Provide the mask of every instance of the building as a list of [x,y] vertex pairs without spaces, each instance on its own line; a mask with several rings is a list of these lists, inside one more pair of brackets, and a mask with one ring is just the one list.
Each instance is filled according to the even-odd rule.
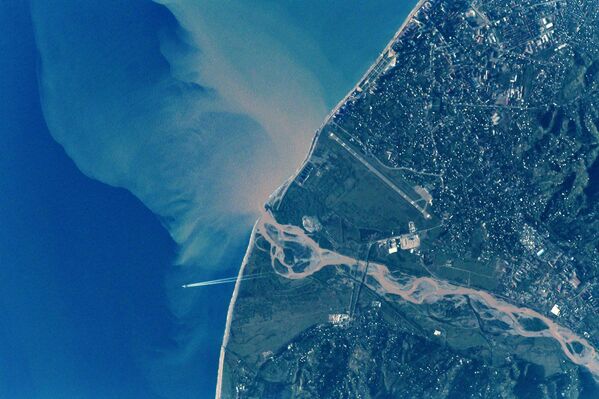
[[420,239],[419,235],[414,233],[415,234],[409,233],[411,234],[405,234],[400,236],[400,246],[402,250],[410,250],[418,248],[420,245]]
[[397,244],[395,240],[391,240],[390,245],[388,249],[389,254],[393,254],[398,252],[398,249]]

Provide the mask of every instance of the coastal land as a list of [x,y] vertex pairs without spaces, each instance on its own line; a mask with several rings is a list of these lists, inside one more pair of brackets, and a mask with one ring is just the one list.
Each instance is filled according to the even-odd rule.
[[599,139],[599,10],[586,3],[522,1],[516,7],[504,1],[420,1],[386,48],[354,88],[333,110],[317,133],[305,162],[287,182],[272,194],[254,228],[229,309],[219,368],[216,398],[301,397],[468,397],[594,397],[599,377],[599,276],[599,206],[597,174]]

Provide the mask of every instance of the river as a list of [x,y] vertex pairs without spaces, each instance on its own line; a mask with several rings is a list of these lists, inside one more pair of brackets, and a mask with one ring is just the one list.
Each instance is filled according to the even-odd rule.
[[[417,305],[439,301],[451,296],[461,295],[470,297],[500,314],[500,318],[512,328],[511,333],[525,337],[536,338],[549,337],[557,341],[566,357],[576,364],[587,368],[594,376],[599,377],[599,357],[594,347],[585,339],[538,312],[529,308],[516,306],[496,297],[485,291],[456,285],[430,277],[410,278],[403,282],[399,282],[385,265],[370,262],[366,268],[367,274],[366,284],[381,295],[390,295],[399,297],[403,300]],[[300,279],[310,276],[328,266],[356,267],[365,262],[361,260],[344,255],[322,248],[298,226],[279,224],[269,212],[265,212],[255,225],[255,232],[264,238],[270,245],[271,262],[274,271],[285,278]],[[521,319],[536,318],[545,323],[548,327],[539,331],[526,330]],[[295,251],[293,259],[289,259],[290,244],[303,246],[300,254]],[[576,353],[569,349],[576,342],[583,348]],[[296,270],[297,264],[301,264],[301,271]]]

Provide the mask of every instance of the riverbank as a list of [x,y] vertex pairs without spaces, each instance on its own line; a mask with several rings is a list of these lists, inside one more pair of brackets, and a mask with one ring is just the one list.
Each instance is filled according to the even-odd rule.
[[[599,356],[595,348],[585,339],[546,316],[530,308],[516,306],[498,298],[485,291],[455,285],[448,282],[428,277],[411,278],[404,284],[398,282],[384,264],[368,263],[366,285],[383,296],[391,295],[399,297],[403,300],[418,305],[440,301],[444,298],[459,295],[470,297],[499,313],[497,318],[507,323],[517,335],[530,338],[552,338],[559,343],[565,356],[573,363],[587,368],[595,377],[599,379]],[[322,248],[298,226],[280,225],[270,213],[265,212],[254,229],[270,244],[273,270],[282,277],[290,279],[303,279],[311,276],[329,266],[345,266],[350,267],[360,264],[360,260]],[[523,316],[538,319],[545,323],[547,329],[536,331],[526,330],[521,321]],[[286,251],[301,245],[303,257],[296,254],[291,263],[287,262],[289,255]],[[576,343],[584,349],[574,354],[570,349]],[[294,265],[300,263],[308,265],[299,272],[294,270]],[[275,261],[286,269],[285,273],[279,272],[275,265]],[[285,246],[291,242],[295,246]]]

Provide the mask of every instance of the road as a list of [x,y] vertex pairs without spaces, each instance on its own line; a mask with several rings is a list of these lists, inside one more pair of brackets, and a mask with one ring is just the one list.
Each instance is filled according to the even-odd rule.
[[329,137],[338,143],[342,147],[346,150],[355,158],[362,163],[365,167],[374,174],[381,180],[389,187],[397,193],[405,200],[409,203],[415,208],[427,219],[432,219],[432,215],[419,205],[407,194],[403,191],[395,184],[378,170],[374,167],[362,156],[354,150],[347,144],[343,141],[336,135],[330,131]]

